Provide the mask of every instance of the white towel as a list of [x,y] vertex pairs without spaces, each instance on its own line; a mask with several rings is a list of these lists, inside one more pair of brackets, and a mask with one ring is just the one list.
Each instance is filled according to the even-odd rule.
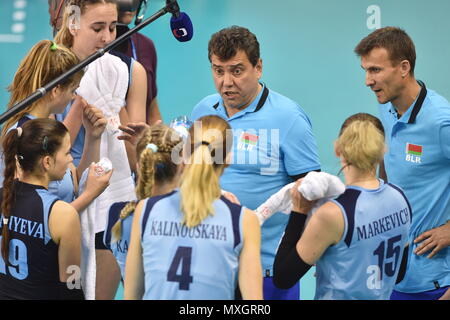
[[[305,176],[299,188],[299,192],[308,200],[319,200],[314,206],[310,213],[311,214],[321,205],[330,199],[342,194],[345,190],[345,186],[338,177],[324,172],[318,172],[312,171]],[[290,183],[271,196],[268,200],[258,207],[255,211],[261,225],[270,217],[277,212],[281,212],[287,214],[291,213],[292,205],[292,201],[290,191],[295,183]]]
[[102,110],[106,118],[110,118],[119,114],[120,110],[125,104],[125,100],[129,79],[129,74],[127,66],[119,57],[106,53],[101,57],[89,64],[77,90],[77,94],[83,97],[89,103]]
[[[107,215],[110,207],[114,202],[135,200],[134,182],[132,178],[124,142],[116,138],[119,133],[118,127],[120,123],[119,112],[124,107],[129,75],[127,66],[117,57],[107,53],[89,65],[77,91],[88,103],[100,109],[108,120],[107,126],[101,137],[100,152],[100,158],[105,157],[110,158],[114,171],[109,186],[81,215],[81,221],[83,245],[82,260],[82,274],[86,299],[95,299],[96,264],[95,251],[95,234],[105,230]],[[80,180],[80,189],[83,187]]]
[[318,172],[312,171],[307,174],[300,185],[299,190],[306,199],[310,201],[317,200],[325,198],[330,198],[335,197],[341,194],[345,191],[345,186],[337,176],[332,175],[325,172]]
[[302,183],[298,189],[306,199],[310,201],[317,200],[317,201],[309,212],[305,225],[309,222],[309,220],[316,210],[325,203],[330,200],[336,197],[345,192],[346,187],[338,177],[324,172],[313,172],[308,173]]
[[[94,300],[95,298],[96,264],[95,247],[95,230],[94,232],[95,222],[96,203],[95,201],[89,206],[89,210],[85,210],[80,213],[81,233],[81,263],[82,285],[86,300]],[[88,168],[83,173],[80,182],[79,195],[84,191],[88,174]]]

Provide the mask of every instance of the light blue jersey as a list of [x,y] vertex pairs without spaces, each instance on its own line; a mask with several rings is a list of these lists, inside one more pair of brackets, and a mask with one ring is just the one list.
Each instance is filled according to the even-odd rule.
[[119,202],[114,204],[110,207],[107,224],[107,228],[104,233],[104,242],[105,246],[111,250],[113,254],[117,261],[120,268],[122,279],[126,278],[125,277],[125,265],[129,247],[133,216],[134,211],[126,218],[121,221],[121,237],[117,241],[113,241],[112,233],[112,229],[115,224],[119,219],[120,213],[125,206],[129,202]]
[[180,210],[180,191],[174,191],[168,194],[147,199],[145,203],[141,218],[141,240],[145,281],[145,288],[144,299],[199,300],[229,300],[235,298],[235,288],[237,283],[239,258],[242,247],[242,228],[243,208],[230,202],[222,197],[213,203],[215,212],[193,228],[189,228],[182,224],[183,216]]
[[[226,120],[233,130],[232,162],[230,166],[225,169],[220,181],[222,189],[233,193],[238,197],[243,206],[254,210],[285,185],[293,181],[291,177],[311,171],[320,169],[317,147],[312,131],[310,119],[297,103],[263,86],[260,93],[248,107],[229,117],[222,99],[219,94],[210,95],[202,100],[192,111],[191,117],[193,121],[205,115],[216,115]],[[272,276],[273,263],[277,248],[290,216],[280,213],[276,213],[261,226],[261,257],[264,276]]]
[[413,216],[409,238],[411,244],[408,265],[404,280],[395,287],[398,292],[414,293],[427,291],[450,285],[450,248],[444,248],[431,259],[425,258],[429,253],[419,256],[412,252],[419,244],[413,244],[414,239],[426,231],[445,224],[450,218],[450,103],[444,98],[423,85],[421,93],[418,98],[398,120],[395,110],[391,103],[380,105],[380,118],[385,129],[388,148],[384,160],[388,181],[401,187],[404,191],[411,204]]
[[316,264],[316,292],[315,299],[340,300],[356,299],[361,300],[373,300],[377,299],[388,300],[394,288],[402,258],[404,248],[407,242],[411,218],[411,210],[408,202],[401,189],[391,184],[385,184],[381,179],[379,188],[374,190],[366,189],[354,186],[348,186],[344,194],[332,201],[340,207],[345,222],[345,226],[342,238],[339,243],[328,248]]
[[[73,158],[73,162],[76,167],[78,167],[80,161],[83,153],[84,144],[85,136],[85,130],[83,125],[82,124],[75,139],[71,147],[71,154]],[[73,102],[72,100],[66,107],[63,113],[54,115],[57,121],[63,122],[64,120],[67,116],[72,106]]]
[[55,195],[61,200],[71,204],[75,199],[75,194],[73,180],[72,172],[70,168],[67,168],[64,177],[60,180],[50,181],[49,184],[48,189],[50,193]]
[[[57,181],[50,181],[49,184],[48,189],[50,193],[56,196],[61,200],[70,203],[75,199],[75,194],[72,173],[69,167],[66,172],[62,179]],[[22,127],[27,121],[32,120],[37,118],[30,114],[25,114],[19,121],[12,125],[8,130],[9,131],[18,127]],[[4,165],[3,152],[1,153],[0,168],[0,184],[2,187],[4,178],[3,175],[4,169]]]

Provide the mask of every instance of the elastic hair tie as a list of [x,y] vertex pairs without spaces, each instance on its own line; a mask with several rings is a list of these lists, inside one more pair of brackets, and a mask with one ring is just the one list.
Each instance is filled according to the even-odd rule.
[[157,163],[156,166],[157,171],[158,169],[161,170],[165,168],[165,164],[163,163]]
[[3,224],[6,225],[8,224],[9,218],[4,218],[3,216]]
[[146,145],[146,148],[152,150],[155,154],[158,150],[158,147],[154,144],[152,143],[150,143]]
[[47,151],[48,145],[48,137],[46,136],[44,136],[43,143],[43,150],[46,151]]
[[55,50],[59,49],[58,45],[54,42],[52,42],[52,44],[50,48],[51,51],[57,51]]
[[209,143],[211,142],[206,141],[202,140],[204,141],[201,141],[201,143],[199,143],[198,142],[197,147],[201,145],[203,145],[207,146],[210,152],[212,152],[213,148],[213,146]]
[[20,160],[23,160],[25,158],[21,155],[19,155],[16,157]]
[[18,127],[16,128],[18,137],[20,138],[23,132],[23,129],[20,127]]

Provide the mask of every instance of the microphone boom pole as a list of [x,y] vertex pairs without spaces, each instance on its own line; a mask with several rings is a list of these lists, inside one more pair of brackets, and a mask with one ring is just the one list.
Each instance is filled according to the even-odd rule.
[[31,104],[44,96],[49,91],[55,87],[64,80],[82,69],[127,39],[132,35],[164,15],[168,13],[172,13],[175,14],[179,9],[177,1],[173,0],[167,1],[166,6],[144,21],[140,24],[129,30],[118,38],[103,48],[98,50],[94,53],[66,72],[42,87],[38,89],[32,94],[23,100],[17,103],[4,113],[0,115],[0,124],[2,124],[15,114],[24,109]]

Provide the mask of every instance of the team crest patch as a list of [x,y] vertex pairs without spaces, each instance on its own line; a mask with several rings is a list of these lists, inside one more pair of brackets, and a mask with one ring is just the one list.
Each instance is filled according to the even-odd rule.
[[421,157],[423,153],[423,146],[410,143],[406,143],[406,159],[404,160],[414,163],[421,163]]
[[244,150],[251,151],[257,143],[259,137],[258,136],[247,132],[243,132],[240,136],[238,144],[238,150]]

